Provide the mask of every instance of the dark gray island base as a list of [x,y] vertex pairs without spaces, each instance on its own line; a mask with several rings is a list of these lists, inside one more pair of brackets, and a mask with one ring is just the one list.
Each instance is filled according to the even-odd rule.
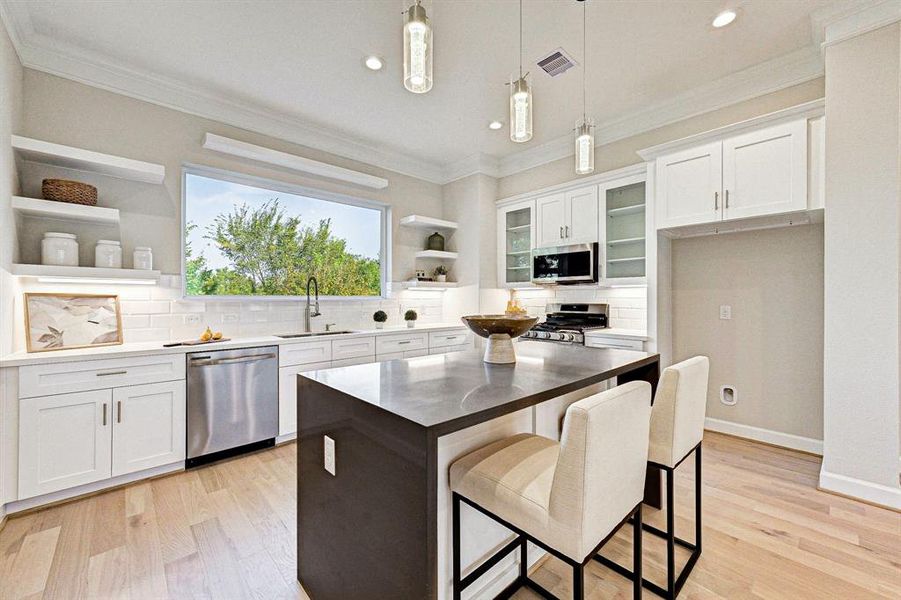
[[[482,362],[481,351],[470,351],[309,372],[298,376],[298,579],[313,600],[376,599],[429,599],[446,597],[444,581],[439,582],[439,526],[444,527],[443,501],[439,524],[439,494],[447,478],[446,464],[439,465],[439,438],[528,408],[616,377],[619,383],[643,379],[655,387],[659,376],[659,355],[625,350],[601,349],[524,341],[516,345],[518,361],[515,365],[490,365]],[[645,502],[659,508],[661,499],[660,471],[649,469]],[[335,476],[324,469],[325,435],[335,441]],[[441,561],[446,546],[442,531]]]

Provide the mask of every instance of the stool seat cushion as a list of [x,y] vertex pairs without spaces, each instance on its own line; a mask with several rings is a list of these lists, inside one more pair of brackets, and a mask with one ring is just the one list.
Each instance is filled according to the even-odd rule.
[[551,489],[559,451],[559,442],[532,434],[520,434],[490,444],[471,453],[454,462],[450,470],[450,483],[451,489],[520,528],[532,530],[537,525],[543,526],[547,523]]

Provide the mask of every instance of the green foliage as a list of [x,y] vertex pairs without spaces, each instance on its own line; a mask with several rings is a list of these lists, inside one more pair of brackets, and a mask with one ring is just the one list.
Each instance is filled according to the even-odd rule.
[[405,321],[413,321],[417,320],[418,316],[417,312],[414,310],[410,309],[405,312],[404,317]]
[[382,322],[382,323],[387,321],[388,317],[387,313],[381,310],[378,310],[373,315],[373,320],[376,322]]
[[448,274],[448,270],[446,266],[444,265],[438,265],[434,270],[434,274],[437,276],[442,275],[446,275]]
[[[304,226],[300,217],[286,217],[275,199],[256,209],[243,205],[226,214],[218,215],[204,237],[212,241],[230,263],[229,267],[211,270],[202,254],[194,258],[190,243],[185,245],[186,287],[188,295],[304,295],[309,276],[315,276],[319,283],[320,294],[342,296],[380,295],[380,266],[377,260],[353,254],[347,251],[345,240],[332,236],[329,219],[322,220],[315,226]],[[186,236],[196,228],[197,224],[187,224]]]

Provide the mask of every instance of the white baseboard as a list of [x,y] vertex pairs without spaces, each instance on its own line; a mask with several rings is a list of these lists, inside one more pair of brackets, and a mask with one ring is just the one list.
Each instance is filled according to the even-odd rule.
[[705,418],[705,429],[791,449],[797,450],[822,456],[823,452],[823,441],[747,425],[711,418]]
[[901,487],[892,487],[834,473],[821,469],[819,483],[819,488],[825,491],[833,492],[843,496],[859,499],[863,501],[901,511]]
[[297,432],[287,433],[289,434],[280,435],[275,438],[275,444],[278,445],[292,441],[297,439]]

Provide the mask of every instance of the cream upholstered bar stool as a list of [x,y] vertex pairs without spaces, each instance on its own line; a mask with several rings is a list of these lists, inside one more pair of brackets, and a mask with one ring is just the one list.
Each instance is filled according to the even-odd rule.
[[[465,589],[511,552],[520,549],[520,575],[499,597],[507,597],[524,585],[548,599],[555,596],[528,577],[527,541],[531,541],[573,568],[573,598],[584,599],[584,567],[620,526],[634,516],[634,598],[641,598],[641,510],[647,461],[651,395],[651,385],[646,382],[634,381],[578,401],[567,408],[561,442],[530,434],[521,434],[495,442],[460,458],[450,468],[453,521],[453,598],[458,600]],[[465,577],[461,577],[460,503],[467,504],[515,532],[517,537]]]
[[[678,595],[700,556],[702,547],[701,475],[702,461],[701,450],[705,420],[709,369],[709,359],[705,356],[697,356],[666,368],[659,381],[651,414],[649,453],[648,464],[666,472],[666,531],[661,530],[648,524],[643,524],[643,529],[667,541],[667,585],[665,589],[645,579],[643,585],[656,594],[669,599],[675,599]],[[695,458],[695,539],[694,544],[675,536],[674,483],[674,470],[693,453]],[[675,562],[675,547],[676,543],[692,552],[680,573],[676,575]],[[632,575],[631,571],[598,554],[596,560],[627,577]]]

